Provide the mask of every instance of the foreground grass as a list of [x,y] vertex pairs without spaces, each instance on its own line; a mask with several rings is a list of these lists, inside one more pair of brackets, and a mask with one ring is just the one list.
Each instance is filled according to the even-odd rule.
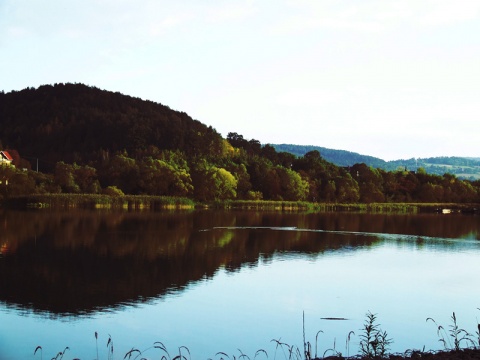
[[[270,340],[275,346],[273,359],[279,358],[287,360],[344,359],[378,360],[382,359],[399,360],[404,359],[455,360],[480,359],[480,325],[477,321],[477,333],[471,334],[459,326],[454,312],[451,317],[451,324],[446,328],[442,325],[437,324],[433,318],[426,318],[427,322],[431,321],[435,325],[440,342],[444,345],[444,350],[438,351],[430,351],[409,349],[402,354],[389,354],[389,348],[393,341],[377,322],[377,315],[367,311],[364,324],[361,330],[358,354],[350,356],[350,342],[353,331],[349,333],[345,342],[346,356],[337,350],[335,345],[321,354],[317,353],[319,334],[324,331],[317,332],[313,343],[306,340],[305,327],[305,318],[303,314],[303,348],[287,344],[278,339]],[[171,353],[162,342],[158,341],[147,348],[142,350],[133,348],[119,358],[125,359],[132,359],[189,360],[193,359],[189,349],[185,346],[181,346]],[[238,353],[230,355],[224,352],[217,352],[214,357],[209,359],[227,360],[246,359],[250,360],[271,358],[265,349],[260,349],[251,357],[238,349]],[[108,360],[114,360],[114,345],[110,334],[106,346]],[[70,348],[66,347],[51,360],[60,360],[69,355]],[[42,346],[37,346],[33,352],[34,356],[43,360],[43,350]],[[98,335],[95,331],[96,360],[100,360],[99,356]]]

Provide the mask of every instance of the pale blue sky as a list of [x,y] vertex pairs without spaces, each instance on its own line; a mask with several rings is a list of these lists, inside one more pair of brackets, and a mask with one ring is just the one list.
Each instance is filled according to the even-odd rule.
[[315,145],[357,152],[386,159],[438,156],[480,156],[479,138],[480,128],[480,1],[452,0],[294,0],[235,1],[91,0],[0,0],[0,90],[8,91],[62,82],[77,82],[161,103],[212,126],[224,136],[229,132],[237,132],[248,139],[254,138],[264,143],[287,143]]

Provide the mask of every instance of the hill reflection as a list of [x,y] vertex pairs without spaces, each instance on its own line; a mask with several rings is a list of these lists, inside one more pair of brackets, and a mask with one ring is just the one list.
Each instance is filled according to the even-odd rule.
[[[246,266],[257,266],[260,259],[264,262],[285,254],[317,257],[326,252],[372,246],[382,240],[373,234],[406,234],[420,237],[415,246],[424,246],[421,237],[461,238],[466,237],[478,239],[479,229],[478,218],[471,216],[458,217],[424,215],[406,216],[328,213],[324,214],[289,214],[258,212],[229,212],[199,211],[183,213],[161,212],[130,213],[122,212],[69,211],[65,212],[0,212],[0,225],[2,229],[0,240],[0,300],[10,307],[57,316],[87,315],[97,311],[110,310],[123,305],[146,301],[180,291],[192,283],[213,277],[221,267],[233,272]],[[465,246],[458,242],[448,242],[445,247]],[[370,233],[366,236],[349,233],[336,233],[336,231]],[[303,230],[323,230],[323,232]]]

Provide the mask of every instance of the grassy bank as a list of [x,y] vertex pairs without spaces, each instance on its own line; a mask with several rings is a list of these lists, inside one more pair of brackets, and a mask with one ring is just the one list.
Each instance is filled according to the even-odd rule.
[[272,211],[289,212],[353,212],[376,213],[402,213],[437,212],[441,213],[460,212],[480,212],[480,204],[434,203],[371,203],[367,204],[359,203],[354,204],[332,203],[317,203],[302,201],[237,200],[228,200],[209,203],[195,203],[192,199],[177,197],[140,195],[130,195],[114,196],[98,194],[43,194],[12,197],[3,200],[2,206],[16,209],[37,208],[73,208],[106,209],[147,210],[209,208],[211,209]]
[[4,205],[10,208],[22,209],[31,208],[76,208],[99,209],[114,209],[141,210],[145,209],[149,210],[172,209],[192,209],[196,206],[192,200],[185,198],[160,196],[136,195],[115,196],[92,194],[47,194],[45,195],[32,195],[13,197],[4,201]]
[[418,206],[415,204],[391,203],[353,204],[329,203],[317,203],[297,201],[265,201],[233,200],[232,201],[220,202],[211,205],[216,208],[227,209],[259,210],[280,211],[288,212],[289,211],[327,212],[334,212],[338,211],[343,212],[370,212],[374,213],[389,212],[410,213],[414,213],[418,211]]
[[300,201],[278,201],[246,200],[229,200],[231,201],[218,202],[210,205],[210,207],[225,209],[260,210],[279,211],[298,211],[321,212],[354,212],[377,213],[408,213],[431,212],[478,212],[480,209],[480,204],[433,203],[371,203],[367,204],[361,203],[352,204],[334,203],[316,203]]

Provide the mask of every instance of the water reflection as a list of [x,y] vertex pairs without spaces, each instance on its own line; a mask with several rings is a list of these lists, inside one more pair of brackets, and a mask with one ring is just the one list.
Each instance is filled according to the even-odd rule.
[[258,212],[233,212],[200,211],[181,213],[148,213],[69,211],[65,212],[0,212],[2,232],[0,240],[0,300],[9,307],[59,316],[86,315],[128,304],[146,301],[180,291],[193,282],[212,277],[220,268],[235,271],[246,266],[253,266],[280,256],[299,254],[315,257],[331,251],[347,251],[360,247],[371,247],[381,241],[392,241],[423,247],[433,243],[449,250],[464,250],[473,245],[468,241],[448,240],[465,238],[476,243],[479,238],[480,225],[477,216],[453,215],[381,215],[328,213],[318,214],[289,214]]

